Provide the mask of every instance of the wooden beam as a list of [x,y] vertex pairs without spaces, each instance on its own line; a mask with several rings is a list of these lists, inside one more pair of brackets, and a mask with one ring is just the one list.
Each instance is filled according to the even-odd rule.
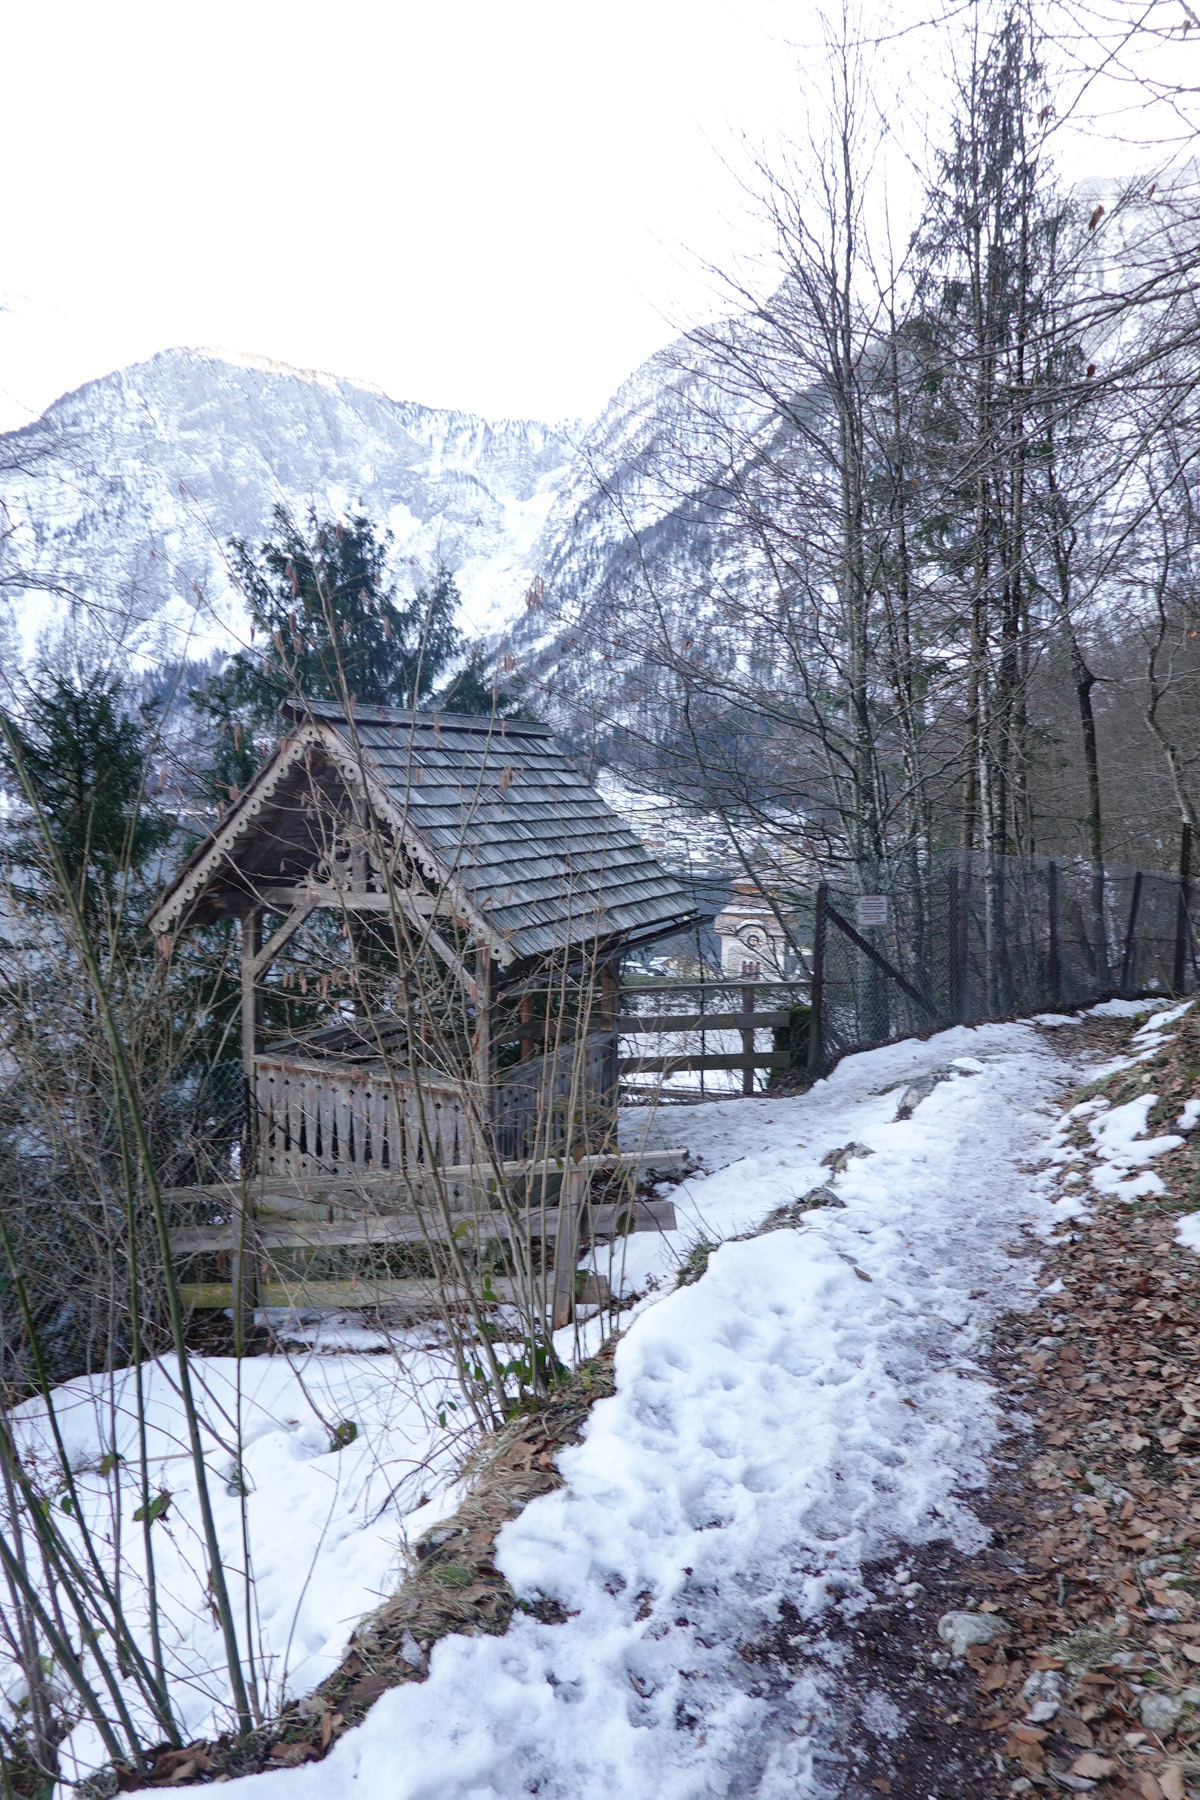
[[257,984],[257,962],[262,950],[262,909],[253,905],[241,917],[241,1037],[243,1074],[252,1091],[255,1073],[254,1059],[258,1049],[259,1021],[259,996]]
[[297,902],[282,924],[263,947],[258,952],[253,961],[253,973],[256,981],[267,971],[281,950],[317,907],[318,901],[308,898]]
[[[427,1316],[440,1314],[443,1300],[435,1283],[411,1278],[407,1279],[303,1281],[264,1283],[261,1294],[262,1306],[323,1309],[340,1308],[402,1307]],[[182,1304],[193,1309],[225,1309],[232,1304],[232,1286],[219,1283],[180,1284]],[[493,1276],[492,1287],[497,1303],[520,1304],[524,1296],[519,1283],[513,1277]],[[606,1277],[591,1274],[584,1278],[582,1300],[594,1304],[605,1304],[610,1296]]]
[[556,1237],[551,1328],[556,1331],[570,1324],[574,1317],[575,1297],[575,1280],[580,1248],[581,1215],[586,1201],[587,1177],[572,1169],[564,1178],[560,1209],[560,1228]]
[[[432,1312],[440,1310],[439,1290],[435,1281],[416,1278],[379,1280],[348,1278],[339,1280],[264,1282],[260,1290],[260,1305],[269,1307],[354,1308],[396,1305]],[[229,1308],[234,1300],[231,1283],[212,1283],[180,1284],[180,1297],[185,1306],[201,1310]],[[492,1277],[492,1285],[498,1301],[516,1303],[522,1298],[515,1278]]]
[[768,1012],[738,1013],[655,1014],[651,1015],[623,1014],[618,1016],[616,1026],[620,1035],[645,1035],[676,1031],[701,1030],[707,1031],[786,1027],[791,1023],[792,1015],[790,1011],[777,1010]]
[[476,972],[474,986],[476,1026],[473,1051],[475,1076],[481,1095],[480,1108],[482,1118],[490,1123],[491,1117],[489,1096],[494,1083],[497,1064],[496,1014],[497,972],[489,952],[481,946],[476,955]]
[[[423,1223],[415,1217],[361,1216],[357,1221],[266,1224],[260,1216],[255,1240],[262,1251],[381,1246],[428,1242],[431,1236],[440,1241],[448,1235],[437,1220]],[[564,1214],[561,1208],[522,1207],[518,1202],[516,1227],[498,1209],[454,1217],[454,1237],[509,1240],[515,1235],[554,1240],[561,1234]],[[587,1206],[584,1222],[589,1236],[611,1236],[618,1226],[632,1233],[672,1231],[676,1228],[674,1204],[668,1200],[638,1201]],[[224,1252],[236,1246],[232,1224],[178,1229],[171,1234],[171,1249],[178,1256]]]
[[[357,891],[332,884],[303,883],[294,885],[265,887],[256,891],[260,902],[273,910],[282,910],[308,902],[314,907],[347,911],[386,912],[390,910],[393,896],[386,892]],[[434,896],[408,894],[410,901],[418,910],[420,901],[432,902],[431,911],[437,907]]]
[[[738,996],[747,984],[740,976],[725,980],[712,977],[705,980],[692,982],[672,979],[642,982],[622,981],[621,996],[688,995]],[[752,984],[758,992],[792,992],[805,989],[808,984],[807,973],[791,981],[767,982],[757,981]],[[735,1004],[732,998],[726,1004]]]
[[[408,1196],[416,1186],[427,1192],[436,1177],[448,1185],[471,1181],[487,1186],[493,1179],[493,1171],[487,1163],[442,1166],[433,1171],[423,1168],[386,1173],[336,1173],[285,1180],[269,1177],[253,1184],[259,1206],[266,1210],[279,1199],[311,1199],[315,1204],[328,1205],[340,1195],[350,1197],[359,1211],[365,1197],[381,1203],[387,1195]],[[569,1166],[559,1157],[501,1161],[498,1172],[506,1180],[563,1172],[569,1167],[589,1173],[651,1168],[678,1171],[692,1160],[688,1149],[676,1146],[630,1152],[605,1152],[588,1155]],[[191,1185],[164,1190],[164,1201],[175,1204],[221,1201],[233,1206],[240,1188],[236,1182]]]
[[748,1058],[745,1054],[681,1055],[652,1057],[631,1056],[619,1058],[619,1070],[621,1074],[654,1073],[669,1073],[689,1071],[737,1071],[749,1068],[786,1069],[792,1066],[793,1059],[786,1053],[758,1053]]
[[253,1206],[248,1185],[257,1156],[258,1130],[255,1066],[260,1020],[260,997],[257,980],[257,961],[262,949],[262,911],[254,905],[241,918],[241,1021],[244,1109],[242,1181],[235,1187],[234,1216],[233,1276],[235,1343],[239,1354],[253,1326],[253,1316],[257,1301],[257,1277],[253,1241]]
[[620,1090],[618,1063],[619,1057],[619,1042],[617,1028],[620,987],[620,959],[610,959],[602,964],[600,972],[601,1002],[601,1028],[607,1040],[604,1056],[603,1077],[604,1103],[609,1114],[610,1126],[615,1136]]
[[[754,1085],[755,1026],[753,1022],[741,1028],[743,1059],[743,1095],[752,1096],[755,1090]],[[748,984],[742,987],[741,1002],[743,1013],[752,1015],[755,1007],[755,988]]]

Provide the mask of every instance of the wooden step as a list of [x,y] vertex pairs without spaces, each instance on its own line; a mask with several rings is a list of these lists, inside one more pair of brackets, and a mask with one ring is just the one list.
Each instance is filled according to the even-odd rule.
[[[434,1218],[363,1216],[358,1221],[267,1223],[257,1216],[247,1224],[247,1235],[260,1250],[285,1249],[315,1250],[359,1246],[383,1248],[393,1244],[445,1241],[448,1234]],[[511,1223],[499,1209],[456,1218],[452,1232],[457,1241],[508,1239],[514,1235],[553,1239],[559,1234],[559,1209],[517,1208],[518,1219]],[[631,1204],[601,1204],[583,1207],[583,1232],[594,1237],[609,1237],[619,1228],[633,1232],[676,1230],[674,1205],[668,1200],[639,1200]],[[179,1256],[234,1250],[239,1240],[233,1223],[219,1225],[176,1229],[171,1235],[172,1254]]]
[[[443,1300],[435,1282],[417,1279],[349,1280],[270,1282],[259,1285],[258,1304],[263,1307],[328,1309],[335,1308],[400,1308],[414,1316],[434,1316],[442,1311]],[[231,1283],[180,1284],[182,1305],[193,1310],[232,1309],[233,1291]],[[611,1295],[606,1277],[590,1274],[578,1285],[577,1298],[582,1304],[605,1304]],[[519,1285],[514,1277],[492,1277],[491,1287],[498,1304],[519,1304]],[[457,1304],[466,1304],[464,1296]]]

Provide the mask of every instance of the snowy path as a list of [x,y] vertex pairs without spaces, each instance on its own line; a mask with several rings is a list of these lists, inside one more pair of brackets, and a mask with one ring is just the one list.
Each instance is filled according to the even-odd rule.
[[[627,1276],[638,1288],[657,1276],[663,1296],[645,1302],[617,1351],[618,1394],[596,1407],[584,1442],[561,1456],[568,1487],[534,1503],[500,1535],[498,1562],[520,1593],[559,1598],[573,1615],[556,1627],[518,1616],[505,1638],[449,1638],[436,1645],[429,1680],[388,1692],[323,1763],[229,1784],[257,1800],[508,1800],[531,1793],[563,1800],[690,1800],[719,1795],[820,1796],[843,1789],[833,1694],[821,1669],[766,1694],[759,1667],[736,1652],[795,1616],[811,1623],[868,1605],[864,1567],[941,1536],[969,1550],[982,1540],[968,1503],[998,1429],[990,1387],[971,1360],[990,1315],[1019,1301],[1034,1269],[1005,1253],[1024,1225],[1044,1228],[1051,1212],[1042,1182],[1019,1171],[1045,1147],[1070,1070],[1032,1027],[998,1024],[855,1056],[804,1097],[716,1103],[663,1116],[652,1126],[658,1141],[686,1141],[708,1168],[677,1199],[681,1228],[673,1240],[630,1239]],[[669,1293],[673,1268],[695,1237],[728,1238],[830,1178],[820,1158],[853,1141],[871,1148],[831,1182],[846,1208],[808,1213],[804,1227],[722,1246],[697,1284]],[[900,1123],[894,1083],[967,1059]]]

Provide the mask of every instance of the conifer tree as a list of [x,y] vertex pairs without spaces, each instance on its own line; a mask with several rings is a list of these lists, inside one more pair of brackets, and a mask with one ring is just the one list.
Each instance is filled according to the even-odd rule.
[[[6,718],[9,740],[0,737],[0,773],[18,800],[18,816],[28,812],[17,767],[18,758],[35,792],[56,847],[92,928],[117,918],[122,885],[136,882],[173,833],[173,821],[147,803],[145,790],[152,736],[146,725],[129,715],[122,679],[101,671],[84,676],[56,672],[43,665],[32,679],[22,719]],[[55,887],[44,839],[31,824],[18,826],[7,847],[10,864],[24,877],[16,889],[38,907]]]
[[210,765],[200,778],[209,798],[225,805],[242,791],[269,752],[281,704],[299,697],[411,708],[434,704],[450,711],[518,716],[523,706],[506,684],[498,683],[482,646],[468,647],[456,623],[460,597],[454,575],[444,566],[407,601],[400,598],[389,567],[393,538],[361,514],[340,521],[309,514],[304,533],[282,505],[274,510],[275,537],[253,552],[242,540],[231,543],[235,573],[251,614],[251,642],[189,698],[217,727]]
[[267,753],[272,726],[283,701],[300,696],[341,701],[349,696],[361,704],[413,707],[426,701],[462,645],[455,618],[459,594],[451,574],[441,567],[431,587],[421,587],[407,603],[399,598],[388,566],[393,539],[361,514],[343,520],[321,519],[311,510],[303,533],[282,505],[274,511],[275,536],[254,552],[241,540],[231,544],[235,571],[251,616],[251,643],[232,657],[225,670],[190,695],[194,704],[217,724],[217,741],[206,783],[213,798],[226,802],[244,787]]

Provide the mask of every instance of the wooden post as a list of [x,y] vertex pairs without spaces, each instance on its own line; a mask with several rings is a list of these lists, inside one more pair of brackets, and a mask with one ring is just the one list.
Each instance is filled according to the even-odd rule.
[[521,997],[520,1012],[521,1031],[520,1038],[520,1055],[523,1062],[532,1060],[534,1051],[532,995],[526,994]]
[[1132,980],[1136,945],[1136,933],[1143,882],[1143,873],[1140,869],[1135,872],[1134,883],[1127,926],[1120,981],[1120,991],[1122,995],[1127,994]]
[[1059,872],[1057,862],[1051,860],[1048,866],[1049,982],[1051,1003],[1057,1005],[1061,1003],[1061,954],[1059,930]]
[[1187,943],[1190,926],[1189,912],[1190,888],[1190,861],[1192,841],[1192,828],[1190,823],[1184,822],[1181,834],[1179,883],[1173,977],[1173,992],[1178,995],[1185,991],[1185,972]]
[[822,881],[816,888],[814,916],[814,930],[811,979],[808,1059],[809,1074],[814,1079],[820,1074],[823,1063],[823,1009],[824,953],[826,922],[827,886]]
[[559,1330],[571,1323],[574,1316],[576,1267],[578,1263],[582,1216],[588,1189],[588,1173],[570,1167],[564,1174],[560,1193],[558,1210],[559,1224],[555,1247],[552,1329]]
[[244,1122],[241,1177],[234,1203],[234,1241],[232,1275],[235,1344],[239,1354],[252,1327],[257,1297],[258,1277],[251,1184],[257,1175],[260,1144],[255,1056],[259,1047],[261,1002],[256,963],[262,948],[262,909],[252,904],[241,919],[241,1029],[244,1101]]
[[[746,984],[741,991],[742,1009],[743,1015],[752,1015],[755,1010],[755,986]],[[743,1028],[741,1033],[743,1053],[749,1059],[753,1058],[755,1051],[755,1028],[751,1026]],[[751,1097],[754,1093],[754,1070],[749,1060],[743,1070],[743,1095]]]
[[479,1111],[482,1121],[490,1122],[492,1094],[496,1069],[496,1006],[497,974],[496,965],[488,953],[482,949],[477,953],[475,980],[475,1020],[474,1067],[475,1079],[480,1091]]
[[620,989],[620,962],[610,960],[603,964],[600,971],[601,991],[601,1029],[606,1037],[604,1072],[604,1106],[607,1116],[604,1133],[615,1142],[619,1099],[619,1047],[617,1027]]

